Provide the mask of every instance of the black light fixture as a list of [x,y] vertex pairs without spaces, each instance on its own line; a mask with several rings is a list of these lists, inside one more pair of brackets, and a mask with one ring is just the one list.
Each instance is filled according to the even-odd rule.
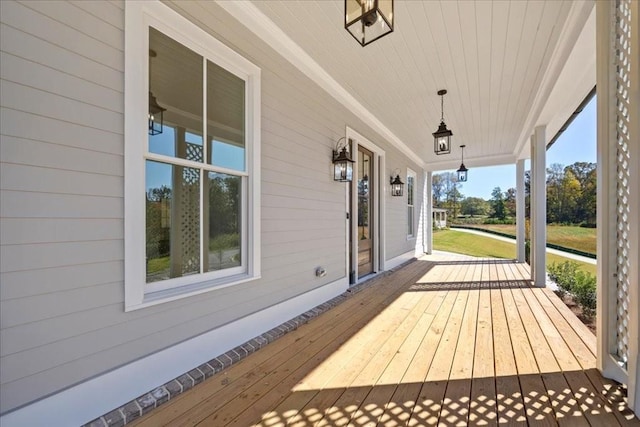
[[446,125],[444,121],[443,104],[444,95],[447,94],[447,89],[438,90],[437,94],[441,97],[441,121],[437,131],[432,134],[434,138],[434,150],[436,155],[449,154],[451,151],[451,136],[453,135],[452,131],[448,130]]
[[465,167],[464,162],[464,151],[465,145],[461,145],[460,147],[462,150],[462,161],[460,167],[457,171],[457,173],[458,181],[462,182],[466,182],[467,181],[468,173],[468,169]]
[[151,81],[151,59],[157,56],[156,51],[149,49],[149,95],[148,118],[148,131],[149,135],[157,135],[163,133],[163,112],[166,111],[166,108],[161,107],[158,103],[155,96],[152,93],[150,89]]
[[363,47],[376,40],[392,32],[394,28],[394,4],[393,0],[345,0],[345,28]]
[[[391,194],[393,196],[403,196],[403,192],[404,184],[401,180],[399,176],[399,172],[397,172],[395,178],[393,176],[393,172],[390,178]],[[396,170],[394,170],[395,174]]]
[[344,136],[337,141],[335,150],[333,150],[334,178],[335,181],[344,182],[351,182],[353,178],[353,166],[354,160],[351,159],[348,149],[350,140],[348,142]]

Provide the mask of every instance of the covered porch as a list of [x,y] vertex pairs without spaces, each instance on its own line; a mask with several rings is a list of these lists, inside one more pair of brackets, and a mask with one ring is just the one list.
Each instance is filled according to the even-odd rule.
[[550,290],[532,286],[528,265],[509,260],[481,259],[435,252],[370,280],[342,303],[165,404],[138,420],[137,426],[178,425],[257,425],[270,426],[293,425],[491,425],[507,423],[515,425],[640,425],[626,404],[624,387],[604,378],[596,369],[596,338]]

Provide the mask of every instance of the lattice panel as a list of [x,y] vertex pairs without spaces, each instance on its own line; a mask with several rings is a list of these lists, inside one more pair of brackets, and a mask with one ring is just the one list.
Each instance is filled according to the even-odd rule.
[[630,287],[629,272],[630,265],[629,254],[629,131],[630,84],[631,30],[630,14],[631,0],[616,0],[615,52],[616,80],[616,110],[617,154],[616,158],[617,168],[617,189],[616,193],[617,203],[617,347],[617,356],[626,366],[628,359],[629,333],[629,291]]
[[203,162],[204,158],[203,153],[203,148],[201,145],[190,143],[186,143],[186,159],[192,161],[199,162]]
[[200,269],[200,180],[200,171],[197,169],[184,167],[182,173],[182,185],[179,202],[180,204],[180,231],[179,235],[182,240],[181,248],[182,248],[181,258],[182,262],[182,275],[199,273]]

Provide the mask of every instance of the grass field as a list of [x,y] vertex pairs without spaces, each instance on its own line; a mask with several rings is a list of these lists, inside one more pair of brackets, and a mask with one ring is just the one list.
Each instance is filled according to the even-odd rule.
[[[433,239],[434,249],[480,257],[491,257],[509,259],[514,259],[516,256],[516,248],[515,243],[505,242],[491,238],[452,230],[441,230],[434,232]],[[593,275],[596,275],[596,265],[576,261],[560,256],[553,254],[547,254],[547,267],[553,263],[561,263],[565,261],[572,261],[576,262],[580,265],[580,269]]]
[[[564,247],[575,249],[596,255],[596,229],[573,226],[547,225],[547,242]],[[472,226],[474,227],[491,230],[511,235],[515,237],[515,225],[501,225],[481,224]]]

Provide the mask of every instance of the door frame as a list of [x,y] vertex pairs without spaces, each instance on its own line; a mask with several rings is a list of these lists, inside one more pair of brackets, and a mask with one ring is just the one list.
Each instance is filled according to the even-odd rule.
[[[355,161],[354,170],[358,167],[358,147],[361,146],[373,153],[373,191],[371,195],[372,199],[373,223],[372,227],[373,243],[373,275],[385,270],[385,210],[386,182],[385,151],[355,130],[347,126],[345,134],[348,141],[352,142],[351,153]],[[350,250],[350,241],[357,242],[357,221],[346,219],[346,235],[345,244],[346,250],[345,265],[350,286],[359,283],[358,274],[358,251],[357,244],[352,245]],[[354,178],[345,189],[345,196],[347,211],[352,219],[357,213],[357,197],[349,198],[349,187],[353,195],[357,194],[357,179],[354,173]]]

